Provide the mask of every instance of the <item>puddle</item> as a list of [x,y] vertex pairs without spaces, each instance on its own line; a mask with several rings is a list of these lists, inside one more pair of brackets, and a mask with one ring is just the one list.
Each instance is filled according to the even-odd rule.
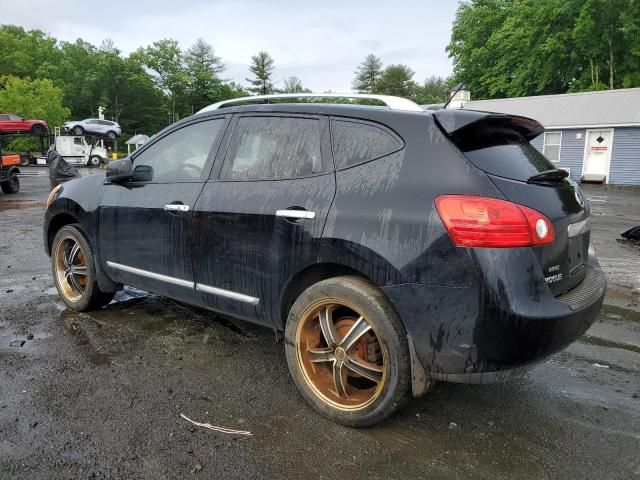
[[120,356],[121,352],[106,351],[105,347],[99,346],[94,330],[100,330],[102,326],[93,322],[83,314],[69,310],[65,310],[61,315],[65,330],[74,338],[74,342],[88,362],[95,366],[110,365],[114,359]]
[[44,208],[46,203],[42,202],[32,201],[16,200],[5,200],[0,203],[0,211],[13,210],[21,209]]
[[615,305],[604,304],[601,309],[601,314],[609,319],[617,320],[621,320],[635,322],[640,323],[640,312],[630,309],[623,308]]
[[621,343],[604,339],[604,338],[586,335],[585,335],[580,338],[580,341],[588,344],[608,348],[616,348],[625,350],[636,353],[640,353],[640,346],[638,346],[626,343]]

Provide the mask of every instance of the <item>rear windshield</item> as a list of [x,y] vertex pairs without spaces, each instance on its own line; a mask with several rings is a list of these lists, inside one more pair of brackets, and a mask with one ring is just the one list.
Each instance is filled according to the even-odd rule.
[[532,176],[544,171],[558,168],[520,134],[507,126],[491,125],[472,125],[454,134],[452,139],[474,165],[488,173],[515,180],[526,181]]

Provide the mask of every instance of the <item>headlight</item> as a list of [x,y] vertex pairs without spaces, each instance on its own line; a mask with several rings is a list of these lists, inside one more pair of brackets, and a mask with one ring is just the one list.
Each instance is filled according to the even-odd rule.
[[49,195],[47,200],[46,207],[48,208],[53,201],[57,198],[62,191],[62,184],[60,184],[53,188]]

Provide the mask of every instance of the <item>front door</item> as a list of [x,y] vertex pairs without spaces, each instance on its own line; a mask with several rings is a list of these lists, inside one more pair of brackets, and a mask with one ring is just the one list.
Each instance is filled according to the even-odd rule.
[[583,172],[583,176],[588,175],[592,180],[596,177],[601,177],[608,183],[609,165],[611,157],[612,147],[613,130],[587,130],[586,137],[585,154]]
[[191,123],[175,129],[147,145],[133,156],[134,175],[131,181],[125,184],[112,184],[107,186],[101,202],[99,218],[99,241],[100,257],[106,270],[114,280],[184,301],[193,301],[195,294],[189,235],[189,218],[209,172],[216,145],[228,122],[228,118],[223,117]]
[[198,233],[194,250],[195,279],[199,302],[211,308],[258,323],[271,324],[278,321],[280,295],[287,281],[306,266],[316,262],[324,224],[335,193],[335,178],[331,162],[327,119],[322,117],[263,115],[238,115],[226,154],[218,157],[211,180],[207,182],[197,203],[192,220]]

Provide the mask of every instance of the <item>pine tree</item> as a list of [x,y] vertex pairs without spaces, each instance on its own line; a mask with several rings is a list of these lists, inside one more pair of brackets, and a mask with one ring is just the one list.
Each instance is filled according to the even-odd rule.
[[192,111],[196,111],[205,106],[216,101],[217,93],[219,89],[220,80],[218,74],[224,71],[225,67],[220,58],[216,56],[212,46],[205,42],[203,39],[199,38],[196,42],[186,53],[185,59],[189,78],[189,86]]
[[254,80],[247,78],[246,81],[253,85],[247,90],[259,95],[265,95],[273,93],[273,83],[271,82],[271,78],[274,68],[274,60],[266,51],[262,51],[252,57],[252,63],[249,69],[255,76]]
[[375,88],[376,83],[382,75],[382,68],[383,64],[380,58],[372,54],[368,54],[365,58],[363,62],[359,65],[355,72],[355,78],[352,84],[353,89],[360,93],[372,93]]

